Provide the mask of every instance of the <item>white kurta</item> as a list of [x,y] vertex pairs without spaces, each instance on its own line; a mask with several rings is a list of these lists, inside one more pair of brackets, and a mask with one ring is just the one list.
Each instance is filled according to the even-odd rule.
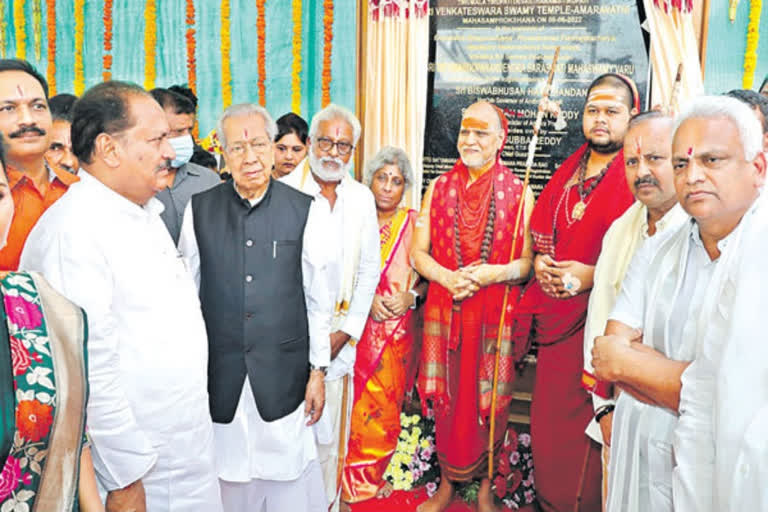
[[[232,423],[225,424],[214,423],[216,454],[216,467],[219,478],[225,481],[245,483],[254,480],[289,481],[298,479],[304,472],[311,461],[318,457],[312,428],[306,425],[308,419],[304,414],[305,402],[301,403],[293,412],[275,421],[267,422],[260,416],[247,375]],[[309,361],[316,366],[328,366],[330,358],[330,347],[328,340],[330,329],[330,312],[325,310],[326,276],[321,272],[316,272],[318,254],[310,250],[307,242],[309,232],[320,229],[314,201],[310,208],[305,229],[302,257],[303,284],[307,309],[309,332]],[[200,257],[194,229],[193,209],[187,204],[179,244],[179,249],[199,286],[200,276]],[[261,202],[259,198],[251,201],[252,207]]]
[[55,289],[86,310],[88,322],[89,395],[87,418],[95,469],[101,483],[108,491],[121,488],[141,479],[146,491],[148,511],[221,511],[218,483],[213,465],[213,430],[208,408],[206,332],[195,287],[159,215],[163,205],[153,198],[142,208],[113,191],[82,169],[79,182],[72,185],[66,194],[45,212],[30,234],[21,257],[22,269],[41,272]]
[[[672,359],[686,361],[694,360],[698,323],[707,291],[719,260],[711,261],[700,239],[697,225],[689,220],[681,229],[661,234],[647,241],[637,252],[625,276],[621,292],[609,318],[633,328],[641,328],[644,333],[644,341]],[[677,419],[676,412],[642,403],[627,393],[622,393],[618,400],[613,422],[607,510],[613,512],[673,511],[673,471],[675,463],[672,446]],[[675,283],[658,283],[659,260],[670,258],[664,252],[669,240],[684,244],[678,260],[668,263],[682,269]],[[651,320],[672,309],[667,323],[661,328]],[[659,297],[654,293],[661,288],[675,290],[674,296]],[[727,238],[718,243],[722,250],[728,243]]]

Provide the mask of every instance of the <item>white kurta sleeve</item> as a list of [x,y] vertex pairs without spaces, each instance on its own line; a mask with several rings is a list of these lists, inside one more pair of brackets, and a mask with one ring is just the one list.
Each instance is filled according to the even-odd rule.
[[186,268],[191,274],[199,291],[200,286],[200,256],[194,228],[193,214],[190,200],[186,206],[178,245],[178,249],[182,256]]
[[109,263],[92,236],[81,236],[80,231],[63,235],[54,235],[51,245],[43,249],[28,248],[30,265],[27,269],[40,271],[55,289],[85,310],[87,316],[88,334],[87,346],[89,393],[87,408],[87,426],[95,470],[101,482],[108,491],[122,488],[144,477],[154,465],[158,456],[150,440],[139,427],[123,388],[125,384],[120,378],[118,349],[120,341],[112,311],[113,293],[113,280]]
[[365,203],[365,209],[358,214],[363,216],[360,251],[360,260],[355,280],[356,284],[348,312],[342,330],[353,338],[358,340],[361,336],[369,315],[373,298],[380,279],[381,258],[380,253],[380,241],[378,223],[375,203],[372,195],[369,191]]
[[657,245],[647,240],[635,254],[632,259],[623,280],[621,290],[608,319],[620,322],[632,328],[638,329],[643,327],[643,322],[646,306],[646,287],[648,280],[648,271],[650,263]]
[[308,318],[309,340],[309,362],[316,367],[330,367],[330,358],[331,352],[330,341],[332,309],[327,300],[330,285],[327,281],[327,273],[322,271],[322,261],[317,260],[322,254],[322,249],[312,245],[321,239],[312,236],[313,231],[322,229],[322,226],[317,225],[317,202],[313,201],[310,207],[306,225],[304,231],[302,250],[302,271],[305,300]]

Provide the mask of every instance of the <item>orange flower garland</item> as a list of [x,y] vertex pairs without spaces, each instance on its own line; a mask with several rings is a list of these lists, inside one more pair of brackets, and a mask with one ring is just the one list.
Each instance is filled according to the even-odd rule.
[[230,4],[229,0],[221,0],[220,14],[221,18],[221,61],[222,98],[223,108],[229,107],[232,102],[232,83],[230,54],[231,50],[230,27]]
[[24,6],[25,2],[22,0],[17,0],[12,2],[13,6],[14,29],[15,33],[16,49],[16,57],[20,59],[26,59],[26,40],[25,23]]
[[148,90],[155,88],[156,70],[156,48],[157,38],[156,7],[156,0],[146,0],[144,16],[145,18],[144,41],[144,51],[145,55],[144,64],[144,88]]
[[195,22],[195,13],[194,0],[186,0],[186,22],[187,26],[186,35],[186,52],[187,60],[188,86],[192,91],[196,93],[196,45],[195,34],[196,32],[194,28]]
[[34,0],[33,7],[33,26],[34,30],[33,34],[34,48],[35,59],[40,62],[41,58],[41,46],[42,24],[42,11],[41,0]]
[[293,24],[293,30],[292,51],[293,55],[292,64],[292,96],[291,106],[293,113],[300,114],[301,100],[301,81],[302,59],[301,55],[302,49],[302,0],[293,0],[292,10]]
[[331,102],[330,87],[332,76],[331,76],[333,28],[333,0],[324,0],[323,4],[324,8],[323,23],[324,38],[323,57],[322,82],[322,107],[327,106]]
[[111,80],[112,54],[113,20],[113,0],[104,0],[103,13],[104,32],[103,35],[103,47],[104,51],[103,60],[103,68],[102,77],[104,81]]
[[46,0],[46,13],[47,35],[47,49],[46,58],[47,62],[46,73],[50,96],[56,95],[56,69],[55,65],[56,47],[56,15],[55,11],[56,5],[56,0]]
[[266,35],[265,6],[266,0],[257,0],[257,20],[256,24],[257,32],[257,57],[258,79],[258,88],[259,102],[262,106],[266,106],[266,93],[265,89],[266,69],[266,62],[265,43]]
[[81,96],[85,89],[83,54],[84,42],[84,27],[85,21],[83,16],[85,5],[85,0],[74,0],[74,7],[75,26],[74,73],[74,95]]

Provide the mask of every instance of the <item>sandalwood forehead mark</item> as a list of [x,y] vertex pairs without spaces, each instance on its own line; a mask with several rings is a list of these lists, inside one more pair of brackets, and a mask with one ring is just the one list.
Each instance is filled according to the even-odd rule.
[[462,119],[461,127],[465,129],[488,130],[489,128],[489,123],[480,119],[470,116]]

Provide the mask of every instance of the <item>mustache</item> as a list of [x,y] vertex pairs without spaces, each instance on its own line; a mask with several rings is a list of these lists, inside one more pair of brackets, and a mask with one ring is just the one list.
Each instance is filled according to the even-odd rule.
[[42,129],[34,125],[28,125],[22,127],[18,130],[9,134],[8,137],[11,138],[18,138],[28,133],[34,133],[40,136],[45,136],[46,132]]
[[162,170],[171,168],[171,164],[172,162],[169,158],[155,168],[155,172],[158,172]]
[[328,163],[334,163],[341,168],[344,167],[345,163],[343,160],[337,157],[329,157],[325,156],[327,157],[321,157],[320,160],[321,165],[324,165]]
[[638,187],[644,185],[649,185],[659,187],[660,185],[659,181],[651,175],[649,175],[636,179],[633,186]]

